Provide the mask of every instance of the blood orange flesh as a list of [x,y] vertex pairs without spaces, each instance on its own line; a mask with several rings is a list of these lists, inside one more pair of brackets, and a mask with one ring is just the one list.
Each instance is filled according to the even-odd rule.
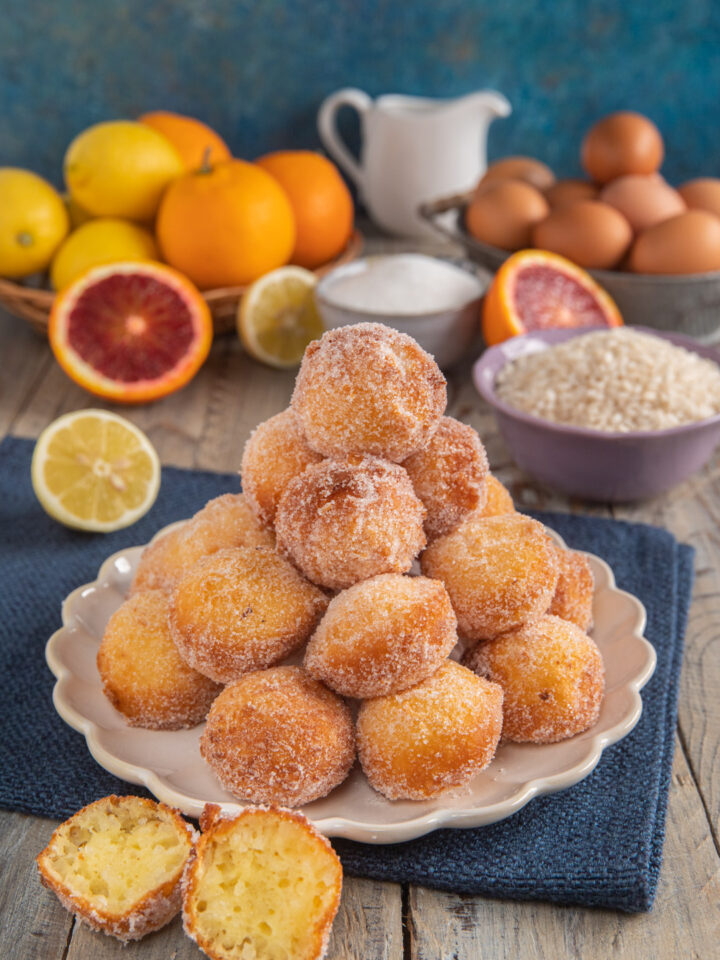
[[618,327],[623,321],[617,306],[607,292],[584,270],[563,257],[546,251],[524,250],[511,255],[499,269],[486,296],[483,308],[483,334],[487,345],[494,345],[516,335],[536,330],[591,326]]
[[516,312],[522,320],[523,327],[527,332],[549,328],[608,325],[607,312],[598,301],[596,295],[578,282],[575,278],[555,268],[539,264],[524,267],[515,277],[512,295]]
[[59,295],[54,304],[49,330],[51,345],[60,364],[75,381],[96,394],[122,402],[141,402],[163,396],[185,384],[199,368],[207,355],[212,337],[212,324],[207,304],[194,286],[174,270],[155,263],[122,263],[91,270]]

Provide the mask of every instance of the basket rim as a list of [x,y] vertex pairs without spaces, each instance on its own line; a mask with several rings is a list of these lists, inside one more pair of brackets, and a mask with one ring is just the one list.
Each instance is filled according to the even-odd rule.
[[[4,297],[12,298],[19,301],[46,307],[50,309],[57,292],[44,287],[28,286],[9,278],[0,277],[0,305]],[[355,227],[346,245],[337,257],[311,271],[320,277],[331,270],[357,257],[364,245],[364,237],[360,230]],[[243,296],[251,284],[208,289],[199,292],[208,303]]]

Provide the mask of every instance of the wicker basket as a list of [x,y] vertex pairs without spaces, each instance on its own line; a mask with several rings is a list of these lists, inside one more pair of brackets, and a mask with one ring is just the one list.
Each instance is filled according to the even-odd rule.
[[[626,323],[686,334],[704,343],[714,344],[720,341],[720,271],[690,275],[652,275],[628,273],[617,270],[590,270],[591,275],[603,286],[615,301]],[[465,211],[472,194],[463,194],[443,198],[422,205],[419,210],[420,216],[430,223],[438,233],[463,246],[469,259],[494,272],[511,255],[506,251],[483,243],[470,236],[464,225]]]
[[[33,329],[43,336],[47,336],[48,321],[55,294],[48,289],[23,285],[10,280],[0,278],[0,306],[11,314],[28,322]],[[209,305],[213,320],[215,334],[220,335],[232,332],[236,329],[236,317],[239,303],[246,288],[238,286],[208,290],[203,295]],[[355,230],[346,247],[338,257],[314,271],[319,278],[335,267],[353,260],[358,257],[362,250],[364,241],[361,233]]]

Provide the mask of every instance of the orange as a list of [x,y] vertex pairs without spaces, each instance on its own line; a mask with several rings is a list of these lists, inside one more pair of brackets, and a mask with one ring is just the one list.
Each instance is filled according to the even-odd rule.
[[201,289],[247,285],[262,275],[287,263],[295,245],[295,220],[290,202],[285,192],[272,176],[256,165],[235,159],[185,174],[172,183],[164,195],[156,225],[157,237],[165,260],[188,276]]
[[482,323],[483,336],[489,347],[516,335],[541,329],[592,326],[616,327],[623,323],[619,309],[607,292],[584,270],[562,256],[546,251],[531,249],[519,251],[510,256],[496,273],[484,301]]
[[162,397],[182,387],[194,376],[206,358],[212,341],[212,322],[208,306],[200,293],[186,278],[170,267],[155,262],[126,262],[93,267],[55,297],[48,332],[51,347],[56,358],[70,378],[93,394],[122,403],[142,403]]
[[295,215],[297,234],[291,262],[309,269],[314,269],[339,255],[348,243],[353,229],[354,210],[351,194],[335,165],[322,155],[309,151],[283,151],[265,155],[255,162],[276,178],[288,195]]
[[211,164],[231,159],[231,152],[222,138],[206,124],[194,118],[168,111],[153,111],[141,115],[138,120],[164,135],[173,145],[180,156],[187,170],[198,169],[206,160]]

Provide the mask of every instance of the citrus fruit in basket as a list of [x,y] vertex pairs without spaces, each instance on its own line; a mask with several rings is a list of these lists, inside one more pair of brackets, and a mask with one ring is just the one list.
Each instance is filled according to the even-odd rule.
[[314,269],[339,255],[348,243],[353,230],[354,210],[351,194],[338,170],[330,160],[314,151],[277,151],[262,157],[255,162],[278,180],[288,195],[295,217],[297,234],[291,262],[310,269]]
[[222,138],[206,124],[194,118],[168,111],[153,111],[142,115],[137,119],[142,123],[148,125],[166,137],[173,145],[180,155],[186,170],[198,169],[206,161],[212,164],[231,159],[231,152]]
[[69,230],[69,217],[61,196],[47,181],[33,173],[19,168],[0,168],[0,277],[21,278],[45,269]]
[[50,516],[68,526],[88,531],[107,532],[130,525],[146,513],[155,501],[159,489],[161,473],[157,454],[146,435],[129,421],[109,411],[86,409],[61,416],[46,428],[37,441],[32,459],[31,474],[33,488],[42,506]]
[[323,335],[323,325],[314,300],[315,275],[304,268],[287,266],[268,273],[253,284],[242,297],[238,313],[238,332],[246,349],[254,358],[277,368],[295,367],[301,362],[307,343]]
[[96,218],[88,221],[72,232],[60,246],[53,259],[50,272],[52,285],[57,290],[62,290],[91,267],[123,261],[142,261],[159,259],[159,252],[153,236],[148,230],[137,224],[116,218]]
[[185,171],[182,159],[175,148],[165,136],[145,124],[131,121],[111,121],[96,124],[81,133],[72,141],[65,154],[64,171],[66,186],[73,200],[91,215],[125,218],[142,222],[152,221],[168,183]]
[[287,194],[273,177],[257,165],[235,159],[212,166],[206,165],[175,180],[167,190],[159,209],[156,231],[164,259],[186,275],[202,289],[247,285],[269,271],[286,264],[292,253],[295,241],[295,219]]
[[516,335],[538,330],[592,326],[616,327],[623,323],[619,309],[607,292],[585,271],[560,255],[541,250],[521,250],[510,256],[502,265],[496,274],[486,296],[483,307],[482,330],[486,345],[492,346]]
[[206,358],[212,341],[212,322],[208,306],[198,290],[177,271],[156,262],[125,262],[93,268],[56,296],[51,313],[48,331],[53,353],[67,374],[77,383],[94,394],[122,403],[139,403],[157,399],[182,387],[194,376]]

